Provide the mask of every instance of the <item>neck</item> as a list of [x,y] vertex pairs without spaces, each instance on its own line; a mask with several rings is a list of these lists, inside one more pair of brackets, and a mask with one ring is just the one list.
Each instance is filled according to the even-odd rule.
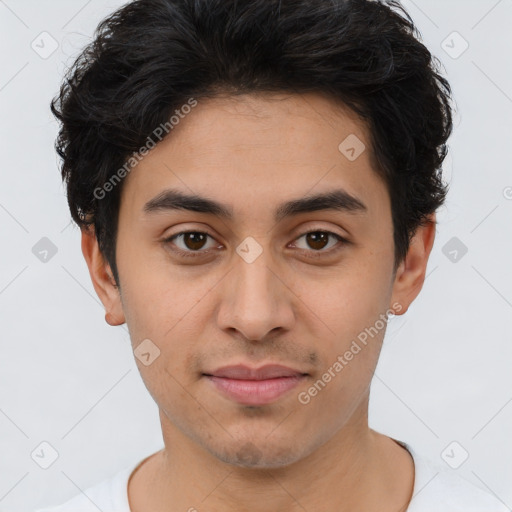
[[220,512],[244,511],[249,512],[302,512],[306,510],[334,510],[346,512],[358,509],[370,511],[405,510],[412,494],[413,481],[413,464],[409,454],[390,439],[370,429],[367,420],[367,404],[361,404],[361,411],[353,414],[350,420],[333,437],[306,456],[292,463],[276,467],[244,467],[224,462],[184,434],[164,414],[160,413],[165,448],[153,456],[144,476],[140,477],[138,487],[152,490],[150,496],[132,492],[130,499],[132,512],[172,512],[180,510]]

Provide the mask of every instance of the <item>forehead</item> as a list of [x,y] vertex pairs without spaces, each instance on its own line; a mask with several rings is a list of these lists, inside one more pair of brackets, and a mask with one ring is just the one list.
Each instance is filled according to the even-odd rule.
[[366,126],[350,109],[325,97],[314,94],[255,94],[230,97],[219,97],[202,100],[187,114],[183,115],[167,137],[148,153],[127,177],[122,196],[122,203],[142,212],[146,203],[167,189],[178,189],[189,195],[214,196],[221,203],[235,205],[234,213],[254,214],[254,205],[267,206],[270,215],[270,204],[281,204],[284,199],[301,197],[341,188],[366,204],[387,200],[385,186],[373,168],[369,134]]

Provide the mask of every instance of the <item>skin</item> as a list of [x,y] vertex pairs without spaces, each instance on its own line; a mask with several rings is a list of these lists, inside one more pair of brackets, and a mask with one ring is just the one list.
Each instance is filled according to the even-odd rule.
[[[131,476],[128,491],[132,512],[203,510],[222,512],[237,510],[252,512],[322,510],[404,511],[412,496],[415,468],[410,454],[393,440],[368,427],[368,406],[370,386],[385,332],[384,328],[306,405],[297,401],[298,392],[307,391],[350,346],[353,340],[389,309],[403,315],[422,288],[435,233],[435,216],[415,233],[405,260],[393,273],[394,250],[390,200],[384,183],[374,171],[367,127],[352,111],[330,99],[313,93],[248,95],[203,100],[126,176],[122,191],[116,251],[120,288],[115,287],[110,269],[91,230],[82,230],[82,248],[96,292],[104,304],[110,325],[128,324],[134,350],[145,339],[151,339],[161,353],[148,367],[135,359],[147,388],[159,408],[165,448],[145,460]],[[304,382],[271,404],[248,407],[222,396],[201,373],[239,362],[254,367],[276,362],[309,373]],[[272,213],[282,202],[341,187],[364,202],[368,210],[363,214],[328,210],[303,213],[276,223]],[[234,220],[226,221],[213,215],[182,210],[144,213],[144,204],[169,187],[207,197],[233,207]],[[351,133],[366,144],[366,149],[355,161],[349,161],[337,147]],[[262,255],[248,264],[235,250],[250,235],[261,245]],[[348,239],[348,245],[330,237],[325,249],[302,235],[314,229],[330,231]],[[182,237],[166,243],[162,239],[184,231],[209,233],[211,237],[196,245]],[[209,255],[190,258],[176,256],[171,247],[191,252],[212,249]],[[336,246],[342,249],[315,259],[306,258]]]

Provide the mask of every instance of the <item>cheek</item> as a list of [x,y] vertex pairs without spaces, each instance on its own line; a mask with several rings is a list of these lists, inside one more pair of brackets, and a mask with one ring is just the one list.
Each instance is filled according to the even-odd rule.
[[145,248],[142,244],[128,244],[120,232],[117,249],[118,259],[117,263],[121,282],[121,292],[123,309],[131,334],[138,338],[160,339],[173,328],[193,305],[196,294],[185,278],[165,260],[165,255],[162,250]]
[[[132,346],[137,355],[137,347],[145,340],[149,340],[157,347],[158,357],[150,366],[145,366],[140,360],[136,361],[143,379],[159,386],[158,379],[169,381],[169,385],[173,386],[173,377],[183,384],[194,381],[194,374],[185,363],[190,355],[198,351],[198,343],[205,336],[201,334],[211,314],[205,308],[210,304],[208,294],[204,291],[214,287],[215,282],[212,276],[193,280],[183,271],[179,276],[175,269],[172,274],[169,267],[166,272],[162,269],[153,268],[148,265],[137,266],[136,259],[131,259],[122,269],[125,278],[122,283],[123,308],[129,329]],[[172,389],[179,394],[179,389]]]
[[[387,304],[385,300],[385,280],[378,282],[377,275],[351,269],[350,276],[334,281],[320,289],[311,290],[309,294],[308,309],[314,311],[321,321],[322,328],[316,334],[322,362],[308,387],[304,391],[303,398],[313,410],[307,413],[313,416],[326,414],[324,410],[334,408],[340,411],[345,411],[345,419],[358,404],[365,394],[373,376],[378,360],[387,323],[380,318],[387,310]],[[339,424],[343,424],[344,418],[339,417]]]
[[359,263],[343,265],[328,274],[324,274],[321,279],[305,278],[295,281],[294,290],[304,306],[303,310],[311,319],[315,318],[323,333],[330,339],[334,340],[330,347],[340,349],[341,340],[347,341],[355,337],[364,329],[371,326],[387,309],[392,289],[387,271],[373,257],[368,261],[359,260]]

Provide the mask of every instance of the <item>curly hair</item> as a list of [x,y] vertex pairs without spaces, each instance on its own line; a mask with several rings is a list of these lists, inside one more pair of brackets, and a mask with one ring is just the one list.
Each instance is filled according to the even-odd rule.
[[115,257],[116,238],[122,182],[100,199],[95,191],[109,180],[144,143],[157,126],[165,124],[175,110],[193,98],[214,97],[222,92],[232,95],[262,92],[320,93],[342,102],[364,120],[370,131],[370,149],[378,175],[384,180],[391,200],[396,269],[407,253],[411,239],[418,227],[429,222],[428,216],[443,204],[449,186],[442,181],[441,166],[447,151],[446,141],[452,132],[451,87],[439,70],[439,62],[421,42],[421,35],[403,7],[393,0],[209,0],[135,0],[118,9],[98,25],[92,42],[84,48],[67,72],[58,95],[51,101],[51,110],[61,124],[55,147],[62,160],[61,175],[66,185],[68,202],[72,217],[81,228],[93,225],[100,249],[112,268],[115,280],[119,283]]

